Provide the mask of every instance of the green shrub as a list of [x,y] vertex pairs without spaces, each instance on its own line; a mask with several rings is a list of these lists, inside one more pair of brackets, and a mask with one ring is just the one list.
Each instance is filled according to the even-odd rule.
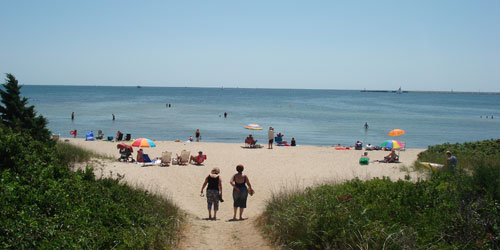
[[26,136],[14,133],[8,129],[0,128],[0,140],[3,146],[0,150],[0,225],[0,249],[30,249],[34,248],[57,249],[79,248],[96,249],[126,248],[131,249],[173,248],[176,239],[176,234],[182,217],[177,207],[162,197],[140,190],[132,188],[116,179],[96,179],[90,167],[83,171],[71,172],[61,161],[61,153],[57,153],[54,146],[45,145]]
[[[263,230],[272,241],[286,249],[331,249],[376,248],[399,249],[403,248],[418,249],[436,248],[443,249],[483,249],[500,247],[500,162],[489,159],[496,157],[497,141],[490,140],[474,144],[456,145],[450,148],[449,144],[431,147],[420,156],[428,161],[433,157],[443,157],[447,149],[456,153],[460,161],[464,159],[469,162],[468,168],[475,170],[470,173],[461,170],[454,174],[447,172],[433,172],[428,180],[419,180],[415,183],[400,180],[395,182],[385,178],[366,181],[352,180],[339,185],[325,185],[296,192],[285,192],[273,196],[268,202],[260,223]],[[476,160],[466,160],[472,157]]]

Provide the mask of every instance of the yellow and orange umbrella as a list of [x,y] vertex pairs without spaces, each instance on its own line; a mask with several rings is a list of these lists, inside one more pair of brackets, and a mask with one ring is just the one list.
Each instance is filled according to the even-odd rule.
[[393,137],[398,136],[405,134],[405,131],[401,129],[395,129],[391,130],[388,134],[388,135]]

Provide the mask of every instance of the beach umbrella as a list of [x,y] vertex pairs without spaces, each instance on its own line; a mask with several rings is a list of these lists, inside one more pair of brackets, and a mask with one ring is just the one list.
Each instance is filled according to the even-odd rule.
[[244,128],[252,130],[261,130],[264,128],[258,124],[249,124],[244,127]]
[[145,138],[140,138],[135,140],[134,140],[131,145],[131,146],[136,147],[156,147],[156,145],[152,140]]
[[391,148],[395,149],[399,149],[403,147],[402,143],[396,140],[388,140],[384,141],[381,145],[381,147]]
[[405,131],[401,129],[394,129],[392,130],[387,134],[392,137],[399,136],[405,134]]

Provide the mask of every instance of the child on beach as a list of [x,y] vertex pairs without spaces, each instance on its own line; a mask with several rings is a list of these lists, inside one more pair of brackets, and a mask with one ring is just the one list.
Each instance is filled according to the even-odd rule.
[[368,152],[364,152],[361,157],[359,161],[359,164],[362,165],[368,165],[369,163],[369,161]]

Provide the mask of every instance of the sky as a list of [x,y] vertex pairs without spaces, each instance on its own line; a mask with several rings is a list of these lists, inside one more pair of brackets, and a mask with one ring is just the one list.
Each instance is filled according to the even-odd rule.
[[21,84],[66,85],[216,87],[325,89],[396,89],[400,87],[404,90],[466,91],[500,92],[500,0],[402,1],[237,1],[113,1],[78,1],[0,0],[0,73],[13,73]]

